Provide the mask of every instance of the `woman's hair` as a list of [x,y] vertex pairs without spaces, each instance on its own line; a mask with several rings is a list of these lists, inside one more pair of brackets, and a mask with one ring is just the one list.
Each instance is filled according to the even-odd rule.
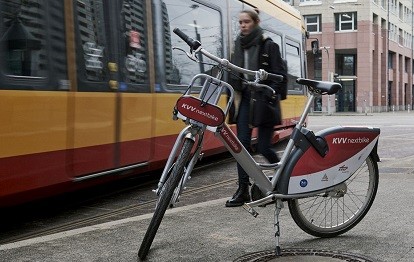
[[260,20],[259,15],[259,10],[256,8],[252,9],[249,9],[243,10],[239,13],[244,13],[248,14],[251,17],[255,24],[258,24]]

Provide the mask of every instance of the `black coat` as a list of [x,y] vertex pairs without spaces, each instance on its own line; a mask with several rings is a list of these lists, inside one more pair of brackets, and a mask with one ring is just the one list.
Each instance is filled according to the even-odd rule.
[[287,89],[287,70],[285,61],[282,59],[279,45],[271,40],[270,38],[265,38],[263,42],[262,46],[259,52],[259,68],[271,73],[282,75],[284,76],[284,80],[278,83],[276,82],[267,80],[263,81],[263,84],[266,84],[272,87],[276,92],[276,93],[280,95],[280,99],[286,99]]

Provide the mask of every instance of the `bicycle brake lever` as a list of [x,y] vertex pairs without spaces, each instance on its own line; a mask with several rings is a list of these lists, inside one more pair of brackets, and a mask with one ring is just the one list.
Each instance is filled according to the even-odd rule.
[[195,53],[196,52],[192,52],[190,53],[179,47],[174,47],[171,49],[176,50],[178,50],[184,52],[188,58],[198,63],[201,62],[196,58]]

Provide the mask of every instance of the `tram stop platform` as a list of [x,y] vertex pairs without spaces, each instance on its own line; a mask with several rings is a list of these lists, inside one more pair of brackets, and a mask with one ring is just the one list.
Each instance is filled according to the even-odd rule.
[[[241,207],[233,208],[224,207],[226,199],[219,199],[192,205],[178,207],[168,210],[153,243],[146,261],[292,261],[317,262],[340,261],[395,261],[404,262],[413,261],[414,253],[414,206],[412,200],[414,190],[412,173],[382,176],[376,199],[371,209],[366,216],[355,228],[340,236],[328,239],[315,238],[305,233],[295,224],[290,216],[287,205],[282,210],[280,220],[281,232],[280,245],[283,253],[289,256],[275,257],[273,251],[275,247],[274,228],[274,206],[255,209],[259,214],[256,219]],[[0,245],[0,261],[9,261],[137,261],[138,250],[152,214],[147,214],[130,218],[8,244]]]

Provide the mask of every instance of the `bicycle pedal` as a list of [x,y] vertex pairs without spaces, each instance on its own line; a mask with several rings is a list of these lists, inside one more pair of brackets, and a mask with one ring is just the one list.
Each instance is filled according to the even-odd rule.
[[244,209],[252,215],[252,216],[256,218],[256,217],[260,214],[253,209],[253,208],[248,205],[249,204],[244,203],[243,206]]

